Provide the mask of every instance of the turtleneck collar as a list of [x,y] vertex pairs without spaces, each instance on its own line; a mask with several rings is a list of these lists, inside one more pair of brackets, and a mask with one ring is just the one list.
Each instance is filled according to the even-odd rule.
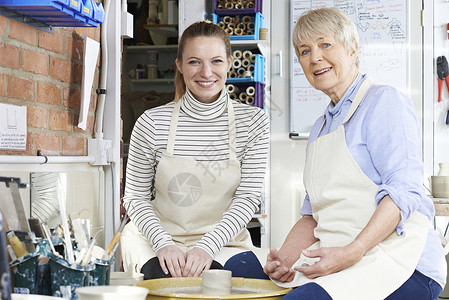
[[227,104],[228,94],[226,89],[222,89],[221,93],[216,101],[209,103],[203,103],[197,100],[187,88],[185,95],[178,101],[181,101],[181,110],[192,118],[204,120],[210,120],[218,117],[224,113],[227,108]]

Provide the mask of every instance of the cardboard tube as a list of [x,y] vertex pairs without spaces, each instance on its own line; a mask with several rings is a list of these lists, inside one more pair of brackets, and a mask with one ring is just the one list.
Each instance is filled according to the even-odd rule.
[[251,22],[252,20],[250,16],[243,16],[242,21],[242,23],[247,24]]
[[235,69],[237,69],[241,67],[242,65],[242,61],[239,59],[234,59],[232,63],[232,67]]
[[237,98],[236,94],[234,93],[230,93],[229,96],[231,100],[236,100]]
[[246,69],[242,67],[237,69],[237,74],[240,76],[244,75],[243,74],[246,70]]
[[247,95],[250,96],[254,96],[255,94],[255,88],[253,86],[249,86],[246,90]]
[[251,105],[253,105],[255,102],[255,100],[253,96],[248,96],[246,99],[246,104]]
[[243,92],[239,94],[239,99],[242,101],[246,102],[246,100],[248,96],[245,92]]
[[249,59],[247,58],[243,59],[241,62],[241,66],[245,68],[248,68],[251,63]]
[[242,55],[243,59],[250,59],[253,53],[251,51],[247,50],[243,51]]
[[237,78],[238,76],[236,71],[233,71],[229,72],[229,73],[228,77],[231,78]]
[[232,56],[235,58],[233,59],[238,59],[242,58],[242,51],[240,50],[236,50],[234,52],[233,50]]

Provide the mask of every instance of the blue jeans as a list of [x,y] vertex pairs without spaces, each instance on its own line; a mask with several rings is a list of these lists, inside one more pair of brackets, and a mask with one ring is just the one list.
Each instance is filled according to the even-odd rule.
[[[436,300],[442,291],[441,286],[433,280],[419,272],[415,270],[411,277],[400,287],[384,300]],[[310,299],[317,300],[333,300],[326,291],[318,285],[314,283],[308,283],[295,289],[282,298],[284,300],[290,300],[297,299],[306,300]],[[351,288],[349,286],[344,288]]]

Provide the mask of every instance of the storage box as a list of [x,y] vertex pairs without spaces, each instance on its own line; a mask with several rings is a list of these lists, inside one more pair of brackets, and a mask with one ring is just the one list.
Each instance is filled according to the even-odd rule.
[[251,77],[237,78],[229,78],[228,77],[227,82],[231,83],[244,82],[259,82],[264,83],[264,71],[265,61],[267,59],[263,56],[259,54],[255,54],[254,71]]
[[242,35],[240,35],[230,34],[230,39],[233,40],[258,40],[259,38],[259,31],[263,24],[263,17],[261,13],[257,13],[253,15],[235,15],[217,16],[219,15],[213,13],[212,15],[213,21],[214,24],[218,24],[223,21],[224,18],[229,17],[234,18],[238,17],[239,18],[250,17],[252,22],[254,23],[254,33],[249,35],[248,34]]
[[57,27],[96,27],[104,21],[104,11],[101,3],[96,3],[91,0],[0,0],[0,6],[4,7],[30,18],[34,19],[40,22]]
[[214,5],[215,13],[219,16],[231,15],[248,14],[253,14],[258,13],[256,12],[262,13],[262,5],[263,1],[261,0],[255,0],[255,4],[254,8],[248,8],[234,9],[236,8],[230,9],[222,8],[218,8],[219,1],[218,0],[214,0]]
[[255,88],[254,100],[255,100],[253,104],[250,104],[250,105],[258,107],[262,109],[264,108],[264,102],[265,84],[260,82],[249,82],[231,83],[227,81],[226,86],[230,85],[231,84],[238,88],[239,92],[235,94],[238,99],[241,93],[246,91],[247,88],[251,86]]

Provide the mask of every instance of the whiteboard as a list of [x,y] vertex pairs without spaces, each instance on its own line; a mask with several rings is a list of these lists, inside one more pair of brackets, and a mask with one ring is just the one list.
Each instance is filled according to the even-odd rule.
[[[337,7],[347,14],[355,23],[358,29],[359,37],[359,55],[360,63],[359,67],[360,73],[368,73],[376,83],[392,85],[407,94],[408,86],[408,71],[409,41],[407,28],[408,20],[407,0],[290,0],[290,36],[292,36],[293,29],[297,19],[306,10],[324,7]],[[323,93],[314,89],[307,80],[296,56],[292,42],[290,42],[290,138],[307,138],[315,121],[324,111],[330,101],[329,97]]]

